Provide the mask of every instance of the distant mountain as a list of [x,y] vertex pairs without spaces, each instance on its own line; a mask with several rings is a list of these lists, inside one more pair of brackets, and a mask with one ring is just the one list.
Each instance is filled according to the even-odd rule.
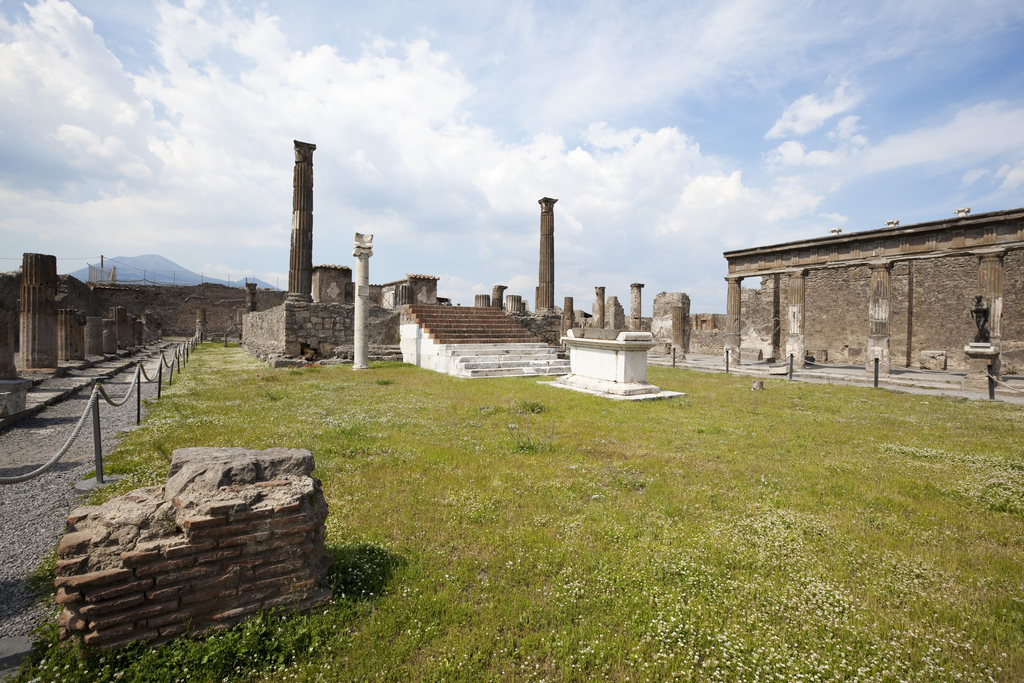
[[[159,255],[148,254],[134,257],[117,256],[104,259],[100,275],[100,263],[93,264],[68,274],[84,282],[89,281],[90,269],[94,271],[97,280],[105,282],[109,281],[112,269],[116,268],[116,282],[128,284],[191,285],[209,282],[238,287],[242,287],[246,279],[244,275],[230,276],[230,283],[227,279],[228,274],[219,274],[220,278],[203,273],[197,274]],[[257,278],[255,280],[260,288],[277,289],[275,286]]]

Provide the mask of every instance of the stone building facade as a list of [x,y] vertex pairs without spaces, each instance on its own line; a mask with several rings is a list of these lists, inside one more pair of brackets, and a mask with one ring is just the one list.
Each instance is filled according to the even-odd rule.
[[[975,294],[983,294],[991,309],[993,343],[1000,346],[1003,363],[1024,364],[1024,208],[927,222],[727,252],[729,293],[724,346],[745,360],[760,356],[784,358],[794,349],[803,351],[794,357],[869,365],[876,356],[884,366],[931,367],[935,353],[944,353],[948,369],[967,369],[963,347],[974,338],[975,329],[970,313]],[[742,289],[743,279],[756,279],[758,289]]]

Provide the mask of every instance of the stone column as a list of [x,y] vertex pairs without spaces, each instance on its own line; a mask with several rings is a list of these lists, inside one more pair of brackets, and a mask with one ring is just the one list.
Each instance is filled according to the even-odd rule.
[[544,309],[554,308],[554,229],[553,206],[559,200],[545,197],[537,201],[541,205],[540,228],[540,248],[539,283],[536,294],[535,305],[535,310],[539,312]]
[[672,308],[672,346],[677,352],[677,354],[682,354],[682,359],[685,359],[685,355],[689,350],[689,317],[688,310],[682,306],[676,306]]
[[117,352],[117,324],[116,320],[110,319],[102,319],[102,334],[103,354],[108,355],[115,355]]
[[605,287],[595,287],[596,298],[593,313],[595,319],[594,323],[594,327],[600,329],[604,329],[605,325]]
[[84,335],[85,349],[86,356],[103,356],[103,319],[99,317],[88,317],[86,323]]
[[977,293],[983,296],[989,307],[989,328],[992,345],[998,349],[1001,345],[1001,319],[1002,315],[1004,270],[1003,266],[1004,252],[981,255],[979,262]]
[[727,284],[727,321],[724,344],[725,350],[729,352],[731,363],[740,363],[741,323],[741,284],[743,277],[725,277]]
[[876,262],[870,264],[871,276],[869,310],[869,332],[866,362],[866,370],[872,374],[874,370],[874,359],[879,358],[879,374],[889,374],[891,365],[890,350],[890,319],[891,275],[892,262]]
[[312,302],[312,238],[313,216],[313,171],[312,156],[316,146],[312,144],[294,141],[295,161],[293,180],[293,212],[289,272],[289,286],[288,301],[308,302]]
[[196,310],[197,315],[196,322],[196,334],[198,335],[200,343],[205,340],[207,329],[207,313],[206,309],[201,308]]
[[486,294],[479,294],[475,296],[475,300],[474,307],[479,308],[487,308],[491,307],[490,295]]
[[496,285],[492,288],[491,299],[491,305],[496,308],[503,308],[504,292],[507,288],[507,286],[501,285]]
[[79,311],[72,309],[59,309],[58,314],[58,360],[63,361],[83,360],[85,356],[84,351],[83,323],[86,321]]
[[505,298],[505,312],[512,314],[518,314],[521,309],[522,299],[521,295],[507,295]]
[[368,259],[373,255],[372,248],[373,235],[366,235],[355,232],[353,256],[357,259],[355,271],[354,287],[355,292],[354,329],[354,370],[368,369],[368,340],[369,294]]
[[642,306],[641,297],[641,290],[645,285],[641,283],[631,283],[631,308],[630,331],[641,331]]
[[40,254],[27,253],[23,255],[20,322],[20,366],[22,370],[37,368],[56,368],[58,359],[57,336],[57,312],[55,304],[57,277],[55,256]]
[[414,304],[414,292],[412,287],[407,284],[401,284],[396,286],[395,291],[395,307]]
[[127,349],[131,343],[131,333],[127,309],[119,306],[109,308],[109,318],[115,321],[116,327],[116,344],[118,349]]
[[804,369],[806,348],[805,333],[805,278],[808,271],[804,270],[798,270],[788,274],[789,281],[788,298],[789,302],[788,313],[788,333],[786,341],[786,352],[784,360],[788,361],[789,355],[793,354],[793,368],[798,369]]
[[142,345],[143,341],[143,322],[139,319],[137,319],[132,322],[133,336],[133,345],[137,347]]
[[28,389],[33,385],[32,380],[20,379],[16,372],[14,354],[15,328],[17,313],[4,307],[4,302],[0,302],[0,419],[19,413],[25,409]]
[[258,283],[254,282],[250,283],[246,282],[246,300],[247,312],[255,312],[257,309],[257,295]]
[[565,336],[570,329],[572,329],[574,322],[574,302],[573,297],[564,297],[563,313],[562,318],[562,329],[561,336]]

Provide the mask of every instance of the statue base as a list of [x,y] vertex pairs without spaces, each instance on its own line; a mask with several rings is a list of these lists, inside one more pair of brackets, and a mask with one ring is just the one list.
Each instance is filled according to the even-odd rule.
[[992,369],[991,373],[997,379],[1001,379],[1001,369],[1000,350],[990,343],[978,342],[973,342],[964,348],[964,352],[968,359],[968,373],[962,381],[962,389],[988,392],[989,365]]

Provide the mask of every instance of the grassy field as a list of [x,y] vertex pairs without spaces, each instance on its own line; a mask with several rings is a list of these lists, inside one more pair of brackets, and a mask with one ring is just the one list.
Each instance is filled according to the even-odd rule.
[[189,446],[300,447],[312,450],[330,507],[327,544],[335,559],[333,604],[311,616],[268,616],[206,640],[104,655],[53,645],[53,626],[19,680],[574,681],[1024,681],[1024,409],[1017,406],[773,380],[754,393],[747,378],[650,367],[650,380],[663,388],[687,392],[687,398],[657,402],[615,402],[541,385],[533,378],[464,381],[393,362],[357,374],[348,367],[270,370],[236,349],[205,345],[146,420],[109,459],[111,470],[130,474],[105,496],[164,481],[172,449]]

